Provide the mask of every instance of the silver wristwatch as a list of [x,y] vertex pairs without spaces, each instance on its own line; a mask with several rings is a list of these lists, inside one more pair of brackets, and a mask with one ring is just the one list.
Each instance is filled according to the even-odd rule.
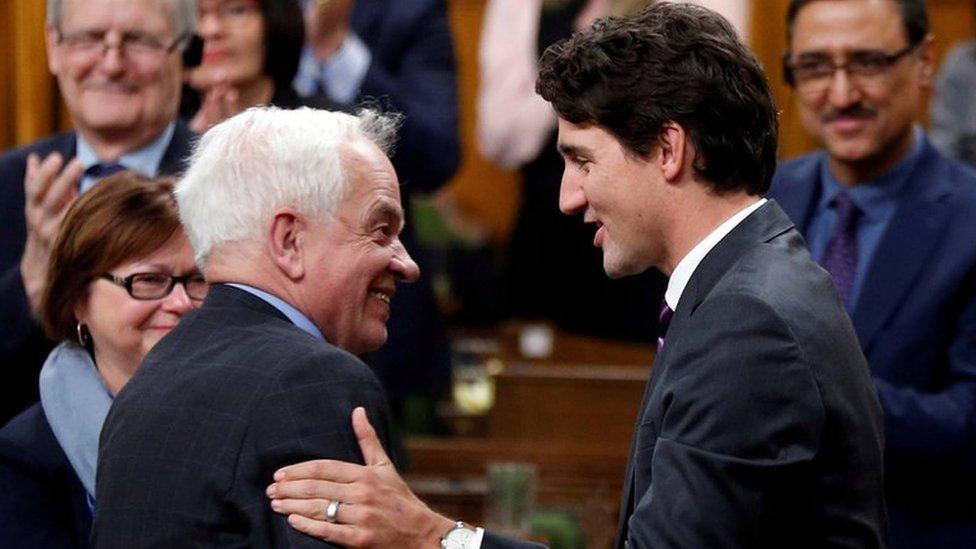
[[457,521],[451,529],[441,536],[440,543],[442,549],[473,549],[471,543],[477,533],[475,529],[461,521]]

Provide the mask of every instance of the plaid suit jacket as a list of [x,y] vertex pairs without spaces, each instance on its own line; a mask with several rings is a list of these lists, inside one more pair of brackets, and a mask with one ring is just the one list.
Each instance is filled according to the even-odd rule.
[[101,434],[96,489],[97,504],[93,535],[94,547],[308,547],[331,546],[302,534],[288,526],[285,517],[272,513],[265,490],[277,468],[307,459],[324,458],[363,463],[351,425],[351,410],[363,405],[387,448],[389,437],[388,409],[381,387],[369,368],[353,355],[318,340],[293,325],[273,307],[257,297],[230,286],[214,285],[202,307],[186,315],[180,325],[157,345],[115,400]]

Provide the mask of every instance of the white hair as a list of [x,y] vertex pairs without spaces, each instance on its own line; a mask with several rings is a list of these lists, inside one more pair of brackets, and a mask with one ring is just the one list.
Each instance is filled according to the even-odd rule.
[[196,145],[188,170],[175,187],[180,216],[194,251],[197,264],[203,266],[214,247],[228,242],[261,241],[272,212],[283,207],[290,207],[314,219],[330,218],[345,195],[346,185],[340,154],[340,146],[357,136],[368,139],[389,155],[402,116],[364,110],[355,115],[308,108],[286,110],[273,107],[253,107],[211,128]]
[[[195,31],[198,13],[197,0],[168,0],[173,8],[174,26],[176,33],[176,37],[187,38]],[[47,8],[46,19],[47,25],[55,29],[60,29],[64,0],[47,0]],[[181,43],[180,48],[185,47],[187,41],[184,39]]]

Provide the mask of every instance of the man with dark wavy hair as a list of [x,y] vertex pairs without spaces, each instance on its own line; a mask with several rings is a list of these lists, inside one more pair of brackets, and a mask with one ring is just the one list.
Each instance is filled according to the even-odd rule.
[[[639,415],[625,482],[617,547],[882,547],[885,521],[882,484],[882,416],[864,358],[830,277],[812,261],[801,237],[777,203],[763,199],[775,169],[777,123],[771,93],[759,64],[721,16],[695,5],[659,3],[631,18],[606,19],[547,50],[541,61],[537,91],[554,106],[559,118],[558,148],[565,160],[559,208],[597,226],[594,244],[602,249],[605,272],[614,279],[656,268],[670,277],[661,314],[663,334]],[[384,539],[403,547],[435,547],[429,533],[451,525],[405,494],[360,414],[353,419],[368,466],[322,462],[285,468],[271,489],[275,510],[302,515],[291,522],[305,531],[357,547]],[[339,512],[323,518],[308,502],[308,477],[324,480],[314,497],[343,502]],[[471,539],[444,547],[522,547],[519,543],[471,530]],[[464,535],[463,524],[446,531],[445,542]]]

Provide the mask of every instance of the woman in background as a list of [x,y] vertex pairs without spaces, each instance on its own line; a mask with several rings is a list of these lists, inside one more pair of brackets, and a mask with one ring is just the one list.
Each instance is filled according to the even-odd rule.
[[194,263],[193,252],[179,222],[170,180],[150,180],[132,172],[122,172],[105,179],[81,197],[66,215],[52,253],[41,309],[42,323],[51,339],[62,341],[49,355],[40,374],[41,402],[19,414],[0,431],[0,547],[87,547],[95,504],[95,477],[99,433],[114,396],[126,384],[150,349],[205,297],[208,287]]
[[292,83],[297,72],[305,36],[303,13],[297,0],[199,0],[199,14],[196,33],[203,41],[202,63],[188,73],[188,89],[180,110],[195,131],[204,132],[215,124],[252,106],[269,104],[285,108],[304,106],[328,107],[322,98],[301,99],[293,90]]

